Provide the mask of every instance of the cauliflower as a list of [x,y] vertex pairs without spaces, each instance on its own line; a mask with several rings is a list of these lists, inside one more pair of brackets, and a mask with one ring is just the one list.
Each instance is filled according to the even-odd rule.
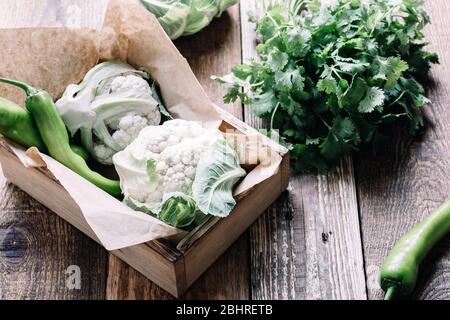
[[173,40],[181,36],[185,36],[195,34],[210,24],[214,17],[220,17],[224,11],[239,1],[237,0],[156,0],[141,0],[141,2],[150,12],[154,14],[168,35]]
[[125,196],[124,202],[134,209],[155,215],[164,222],[176,227],[187,227],[194,223],[198,223],[207,215],[225,217],[231,212],[236,203],[233,197],[233,186],[247,173],[240,166],[238,155],[231,144],[227,142],[218,130],[205,129],[195,122],[180,120],[171,120],[160,126],[150,126],[142,130],[137,138],[127,147],[113,156],[113,161],[120,178],[122,190]]
[[186,194],[191,194],[191,190],[200,156],[215,140],[221,136],[213,137],[208,135],[195,138],[188,138],[182,141],[178,144],[166,148],[160,155],[156,165],[155,171],[161,178],[160,187],[156,193],[148,195],[145,202],[159,202],[164,194],[178,192]]
[[124,150],[118,153],[112,158],[121,179],[121,185],[125,196],[141,203],[150,204],[154,207],[162,201],[164,194],[171,193],[178,193],[191,194],[191,190],[196,171],[197,164],[201,155],[209,146],[222,137],[219,131],[205,129],[195,122],[180,120],[171,120],[160,126],[151,126],[142,130],[137,139]]
[[[112,164],[112,156],[117,152],[126,148],[139,134],[141,130],[149,126],[159,125],[161,121],[161,114],[157,104],[153,104],[140,113],[132,112],[126,114],[120,117],[116,117],[106,122],[109,132],[113,131],[112,138],[109,143],[94,142],[94,156],[100,162],[106,164]],[[123,98],[130,99],[140,99],[153,101],[152,91],[147,81],[140,77],[132,75],[120,76],[113,80],[109,88],[109,94],[114,95],[119,95]]]
[[151,89],[147,81],[140,77],[133,75],[129,75],[127,76],[121,76],[117,77],[112,81],[111,86],[111,93],[117,93],[124,94],[121,96],[128,98],[145,99],[149,100],[153,98]]
[[141,130],[149,126],[160,125],[162,118],[161,111],[163,107],[155,98],[156,93],[148,83],[149,77],[146,72],[137,70],[126,64],[114,61],[110,61],[98,65],[88,72],[81,84],[68,86],[63,96],[56,104],[63,119],[72,135],[80,129],[82,143],[85,148],[90,151],[94,158],[101,163],[108,165],[112,164],[112,155],[126,148],[139,134]]

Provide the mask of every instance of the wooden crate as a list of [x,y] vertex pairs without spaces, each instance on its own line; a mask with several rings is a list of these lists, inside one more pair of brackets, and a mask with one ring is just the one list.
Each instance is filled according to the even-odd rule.
[[[289,155],[287,150],[272,141],[265,139],[269,147],[279,153],[283,159],[277,174],[257,185],[241,198],[230,216],[221,220],[212,227],[185,252],[180,252],[163,239],[153,241],[111,252],[174,296],[179,297],[205,272],[276,199],[287,188],[289,179]],[[26,168],[5,144],[0,143],[0,161],[6,178],[68,222],[94,240],[100,242],[85,220],[79,208],[66,191],[58,182],[47,175],[41,168]],[[233,128],[243,133],[255,133],[254,129],[227,113],[221,112],[223,120],[222,129]]]

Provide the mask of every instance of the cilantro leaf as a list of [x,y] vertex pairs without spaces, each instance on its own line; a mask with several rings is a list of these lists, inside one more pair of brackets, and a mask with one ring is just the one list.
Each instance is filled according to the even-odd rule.
[[287,53],[283,52],[275,48],[275,49],[270,52],[268,56],[267,63],[270,69],[274,72],[282,70],[287,64],[289,60],[289,57]]
[[374,78],[386,80],[385,88],[388,90],[392,89],[397,83],[401,76],[402,76],[403,72],[407,71],[409,67],[407,63],[398,57],[390,57],[386,59],[382,58],[378,58],[379,70],[377,76],[376,74]]
[[343,106],[354,107],[358,105],[359,103],[363,98],[367,89],[367,85],[366,81],[362,78],[360,77],[356,77],[351,84],[340,100],[342,100],[340,102]]
[[255,114],[256,115],[261,117],[269,115],[275,109],[277,102],[277,100],[274,91],[268,91],[258,96],[256,96],[252,104],[252,110]]
[[382,106],[384,102],[385,98],[384,92],[382,89],[375,87],[370,87],[368,88],[367,89],[366,94],[363,100],[361,100],[358,107],[358,111],[362,113],[369,113],[373,112],[376,108]]
[[320,92],[324,92],[327,94],[332,94],[337,92],[337,88],[338,84],[336,80],[335,79],[331,77],[327,77],[327,78],[319,80],[319,81],[317,84],[317,88]]
[[356,133],[356,129],[352,121],[348,118],[342,118],[339,116],[333,120],[333,126],[324,142],[320,145],[320,149],[321,153],[325,158],[330,159],[336,159],[352,150],[356,150],[356,146],[353,144],[358,140],[358,136],[354,133]]
[[364,62],[357,61],[353,62],[337,61],[335,65],[342,71],[347,72],[354,74],[361,72],[369,66],[369,64]]

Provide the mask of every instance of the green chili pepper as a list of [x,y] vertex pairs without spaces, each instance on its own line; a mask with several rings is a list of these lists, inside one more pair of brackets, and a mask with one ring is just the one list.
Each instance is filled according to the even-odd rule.
[[37,147],[40,151],[45,152],[46,150],[45,145],[40,136],[33,120],[26,110],[9,100],[0,97],[0,134],[25,147]]
[[380,271],[380,282],[382,289],[386,291],[385,299],[389,300],[397,296],[405,297],[409,295],[413,292],[417,279],[420,265],[433,246],[443,238],[446,234],[450,232],[450,199],[421,222],[399,240],[386,259]]
[[108,179],[93,171],[88,167],[85,160],[73,151],[70,146],[68,134],[65,125],[54,104],[52,97],[46,91],[36,89],[24,83],[10,79],[0,78],[0,82],[11,84],[24,90],[27,96],[26,101],[26,108],[34,120],[43,142],[47,148],[50,156],[105,191],[118,198],[121,194],[120,183],[117,181]]
[[[27,148],[31,147],[35,147],[44,153],[48,153],[45,145],[40,136],[37,128],[32,118],[28,112],[13,102],[4,98],[0,97],[0,134]],[[71,149],[86,161],[90,161],[90,154],[83,148],[75,144],[71,144]]]
[[83,159],[84,161],[88,162],[92,159],[91,156],[88,151],[84,148],[76,144],[72,143],[70,143],[70,147],[72,151]]

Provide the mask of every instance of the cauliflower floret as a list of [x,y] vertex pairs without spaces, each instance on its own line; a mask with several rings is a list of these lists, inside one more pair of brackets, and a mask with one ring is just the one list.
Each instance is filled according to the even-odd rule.
[[94,152],[100,163],[106,163],[111,160],[112,156],[117,152],[103,144],[95,144],[94,147]]
[[129,75],[125,76],[121,76],[117,77],[112,81],[110,89],[112,93],[119,93],[123,96],[129,98],[141,99],[148,100],[153,99],[152,94],[152,90],[150,86],[146,80],[140,77],[133,75]]
[[169,146],[176,145],[181,141],[182,137],[177,135],[174,131],[167,127],[166,122],[163,126],[153,127],[150,129],[141,131],[141,133],[138,140],[141,145],[141,149],[150,151],[158,154],[165,150]]
[[[195,122],[180,120],[171,120],[160,126],[153,126],[143,129],[136,140],[125,149],[114,156],[113,161],[121,179],[122,189],[127,197],[152,206],[162,201],[164,194],[180,192],[188,195],[192,194],[192,186],[195,176],[196,168],[202,154],[216,141],[222,137],[219,131],[205,129]],[[134,164],[139,164],[139,168],[130,169],[130,158]],[[157,178],[157,182],[152,181],[153,173]],[[146,190],[146,197],[141,193]],[[139,186],[135,181],[140,181]]]
[[148,126],[153,124],[150,124],[147,118],[132,113],[120,118],[116,131],[113,133],[112,138],[120,147],[122,149],[126,148],[139,134],[141,130]]
[[160,176],[160,190],[163,193],[150,193],[145,202],[156,202],[161,201],[163,194],[168,193],[180,192],[186,194],[191,194],[191,190],[198,162],[199,162],[200,156],[216,139],[208,135],[195,138],[188,138],[180,142],[179,144],[168,147],[161,153],[155,168],[156,173]]
[[134,113],[130,113],[118,119],[116,125],[108,125],[111,131],[113,131],[112,140],[117,146],[116,148],[111,148],[102,143],[98,144],[94,143],[94,153],[98,161],[105,164],[112,164],[112,156],[117,152],[124,149],[136,139],[141,131],[143,129],[149,126],[154,126],[159,124],[161,120],[161,116],[158,110],[157,112],[152,115],[143,116]]
[[[160,124],[161,120],[161,114],[158,105],[145,109],[145,113],[140,113],[132,112],[120,117],[113,118],[106,122],[109,129],[112,133],[112,142],[114,146],[108,146],[102,143],[98,144],[94,143],[94,154],[99,162],[106,164],[112,164],[112,156],[117,152],[125,148],[137,138],[141,130],[149,126],[155,126]],[[121,94],[121,98],[153,100],[152,91],[150,86],[145,79],[132,75],[115,77],[110,86],[110,94]]]

